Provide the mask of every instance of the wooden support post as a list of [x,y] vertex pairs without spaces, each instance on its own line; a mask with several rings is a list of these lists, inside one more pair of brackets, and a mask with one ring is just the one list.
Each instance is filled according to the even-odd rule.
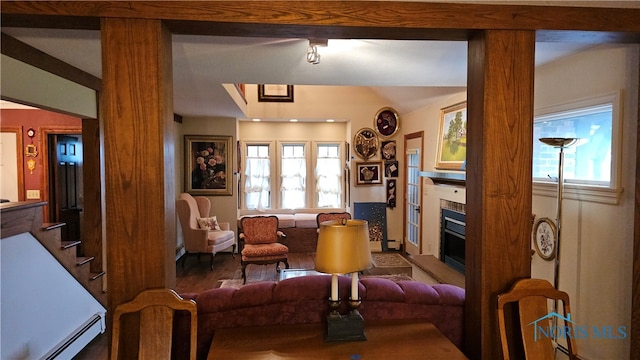
[[[101,24],[103,68],[102,112],[104,117],[105,183],[107,260],[108,309],[111,314],[115,306],[132,299],[142,290],[157,287],[175,287],[175,183],[171,51],[171,35],[160,20],[113,18],[103,18]],[[132,357],[135,344],[125,344],[124,358]],[[112,329],[109,316],[108,328]]]
[[468,66],[468,142],[466,171],[467,175],[467,214],[474,214],[466,218],[466,288],[465,325],[466,353],[475,359],[498,359],[502,357],[496,310],[498,294],[507,290],[514,280],[530,276],[531,267],[530,248],[530,239],[532,204],[532,169],[533,100],[535,31],[487,30],[474,33],[469,41]]

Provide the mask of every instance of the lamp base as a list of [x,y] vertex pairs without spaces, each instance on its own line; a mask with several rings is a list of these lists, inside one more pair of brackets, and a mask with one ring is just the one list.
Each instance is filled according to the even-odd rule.
[[342,315],[337,312],[331,312],[327,317],[327,333],[324,341],[366,341],[367,339],[364,330],[364,323],[363,318],[359,312],[354,309],[347,315]]

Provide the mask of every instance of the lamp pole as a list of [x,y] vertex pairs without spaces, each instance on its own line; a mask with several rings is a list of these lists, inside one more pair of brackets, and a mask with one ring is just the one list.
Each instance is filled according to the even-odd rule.
[[558,180],[557,193],[556,229],[555,259],[554,278],[554,287],[559,290],[559,282],[560,248],[562,220],[561,221],[562,213],[562,206],[564,182],[563,170],[564,168],[564,149],[576,143],[578,139],[576,138],[540,138],[539,141],[554,147],[559,148]]

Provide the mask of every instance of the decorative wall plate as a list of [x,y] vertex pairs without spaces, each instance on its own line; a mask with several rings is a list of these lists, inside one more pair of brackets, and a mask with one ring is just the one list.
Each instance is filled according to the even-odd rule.
[[377,112],[374,119],[374,126],[377,131],[381,136],[385,137],[389,137],[394,135],[397,131],[399,127],[399,119],[396,111],[389,107],[384,107]]
[[357,155],[363,159],[368,159],[375,155],[378,151],[379,145],[379,140],[376,134],[373,129],[369,128],[363,128],[358,131],[354,137],[354,150]]
[[555,253],[557,242],[557,234],[555,222],[548,218],[539,218],[534,225],[532,235],[534,242],[536,251],[540,257],[546,260],[551,260],[555,257]]

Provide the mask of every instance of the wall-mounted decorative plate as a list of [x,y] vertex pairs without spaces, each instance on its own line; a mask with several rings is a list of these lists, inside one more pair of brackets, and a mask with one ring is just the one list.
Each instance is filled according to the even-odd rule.
[[555,222],[548,218],[539,218],[534,225],[532,235],[534,242],[536,251],[540,257],[546,260],[552,260],[555,256],[555,250],[557,242],[557,234]]
[[381,136],[386,137],[390,137],[394,135],[397,131],[399,127],[399,119],[396,111],[389,107],[384,107],[377,112],[374,119],[374,126],[377,131]]
[[379,146],[379,140],[376,134],[373,129],[369,128],[362,128],[355,134],[354,139],[354,152],[360,157],[365,160],[370,158],[376,154],[378,150]]

